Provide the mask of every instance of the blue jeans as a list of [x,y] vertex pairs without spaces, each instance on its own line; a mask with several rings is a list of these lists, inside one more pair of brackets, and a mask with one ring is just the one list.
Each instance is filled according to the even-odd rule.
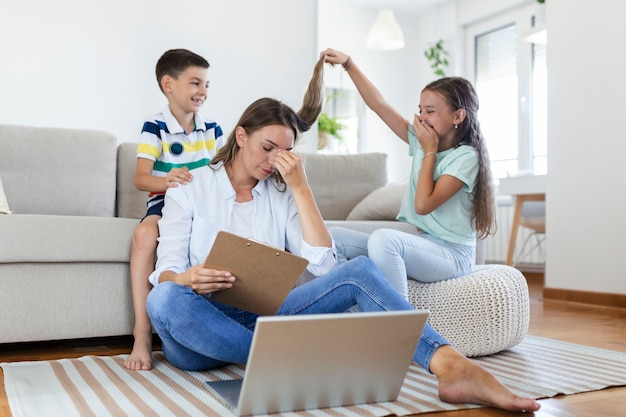
[[332,227],[328,229],[333,236],[340,261],[348,260],[358,256],[368,256],[390,283],[403,297],[408,298],[408,291],[407,278],[422,282],[437,282],[468,274],[474,269],[476,253],[474,245],[460,245],[447,242],[425,232],[415,235],[392,229],[377,229],[371,235],[361,232],[341,227]]
[[[176,367],[187,370],[203,370],[218,367],[230,363],[246,364],[250,348],[257,315],[213,301],[208,297],[199,295],[189,288],[172,282],[162,282],[152,289],[147,300],[147,308],[151,321],[162,342],[163,351],[167,359]],[[393,289],[368,258],[360,257],[343,263],[326,275],[318,277],[292,290],[278,310],[277,315],[333,313],[343,312],[357,304],[361,311],[378,311],[409,310],[414,308]],[[431,358],[437,348],[449,343],[431,327],[427,323],[412,359],[428,371]]]

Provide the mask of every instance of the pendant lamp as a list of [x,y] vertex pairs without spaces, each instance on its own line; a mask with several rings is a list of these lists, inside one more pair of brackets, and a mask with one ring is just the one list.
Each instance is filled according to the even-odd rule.
[[379,11],[376,22],[370,30],[366,42],[367,49],[380,50],[396,50],[404,47],[404,37],[401,29],[395,18],[392,9],[384,9]]

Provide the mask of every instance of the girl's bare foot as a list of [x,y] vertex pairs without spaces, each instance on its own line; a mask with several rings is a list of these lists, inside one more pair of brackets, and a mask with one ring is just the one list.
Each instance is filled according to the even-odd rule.
[[523,412],[533,412],[539,409],[540,405],[535,399],[519,397],[510,391],[482,366],[468,359],[449,346],[443,346],[436,351],[431,361],[430,370],[437,376],[439,383],[439,395],[441,400],[450,403],[469,403],[483,405],[510,411]]
[[148,333],[143,332],[140,336],[140,332],[136,332],[132,350],[129,356],[124,363],[125,367],[132,370],[150,370],[152,367],[152,334],[150,330]]

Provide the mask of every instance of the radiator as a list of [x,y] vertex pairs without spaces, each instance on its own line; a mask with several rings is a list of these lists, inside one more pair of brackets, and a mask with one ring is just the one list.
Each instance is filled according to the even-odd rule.
[[[498,201],[496,207],[496,218],[498,227],[495,235],[490,236],[485,239],[485,263],[505,263],[507,255],[512,222],[513,206],[510,200],[504,201]],[[531,237],[527,244],[523,256],[519,257],[522,248],[526,240],[532,232],[532,230],[520,226],[515,247],[514,263],[543,266],[545,262],[545,242],[537,247],[535,237]]]

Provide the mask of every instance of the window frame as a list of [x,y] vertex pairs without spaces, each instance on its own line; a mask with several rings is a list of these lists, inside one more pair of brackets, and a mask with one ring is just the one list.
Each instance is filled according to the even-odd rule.
[[513,24],[517,27],[517,39],[518,109],[518,143],[517,168],[518,172],[524,172],[530,175],[541,175],[533,173],[533,135],[532,116],[533,112],[532,105],[533,101],[532,92],[533,62],[533,44],[523,39],[527,34],[532,31],[540,13],[540,9],[534,4],[528,4],[479,21],[470,23],[464,26],[465,48],[465,73],[467,78],[475,84],[476,76],[476,41],[477,37]]

